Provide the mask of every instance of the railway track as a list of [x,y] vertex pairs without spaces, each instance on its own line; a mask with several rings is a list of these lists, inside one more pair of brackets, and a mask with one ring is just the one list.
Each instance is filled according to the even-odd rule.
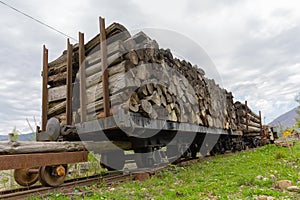
[[[134,174],[136,173],[145,172],[151,175],[155,175],[157,172],[167,170],[171,167],[169,166],[159,166],[153,169],[137,170],[139,171],[133,170],[125,170],[124,172],[120,172],[116,171],[110,172],[104,175],[97,175],[86,177],[79,178],[75,179],[66,180],[65,183],[57,187],[45,187],[41,185],[32,186],[27,188],[20,188],[9,190],[4,191],[0,191],[0,199],[9,199],[7,200],[23,199],[31,197],[41,197],[53,193],[63,193],[70,196],[75,195],[74,190],[80,186],[90,186],[96,184],[105,183],[105,185],[110,185],[114,183],[118,183],[126,181],[134,180]],[[184,159],[175,164],[184,167],[196,162],[202,162],[212,158],[215,156],[205,156],[207,157],[193,159],[189,158],[190,159]],[[230,156],[236,153],[241,153],[239,152],[227,152],[222,156]],[[243,150],[242,152],[256,150],[254,149]],[[84,195],[89,192],[80,192],[80,194]]]
[[80,186],[90,186],[95,184],[104,183],[107,185],[114,183],[122,182],[128,180],[132,179],[132,176],[129,174],[125,174],[115,173],[113,174],[109,173],[111,174],[101,175],[96,175],[88,177],[78,178],[76,179],[66,180],[65,183],[57,187],[44,187],[41,185],[33,186],[26,188],[21,188],[3,191],[0,192],[0,199],[9,199],[13,200],[20,199],[24,199],[30,197],[39,197],[44,196],[51,193],[73,193],[76,188]]

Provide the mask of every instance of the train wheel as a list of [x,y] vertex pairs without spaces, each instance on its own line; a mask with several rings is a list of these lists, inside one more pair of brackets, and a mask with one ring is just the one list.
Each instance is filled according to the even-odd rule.
[[24,187],[30,186],[36,183],[38,180],[39,179],[38,168],[27,168],[25,169],[15,169],[14,172],[14,178],[17,183],[21,186],[26,186]]
[[124,168],[125,162],[125,155],[123,150],[119,150],[115,151],[112,151],[101,153],[101,157],[100,161],[101,167],[105,168],[109,171],[117,170],[121,170]]
[[39,174],[39,178],[42,185],[46,186],[50,186],[55,187],[60,185],[63,184],[64,181],[67,175],[67,165],[61,165],[57,166],[46,166],[40,167]]

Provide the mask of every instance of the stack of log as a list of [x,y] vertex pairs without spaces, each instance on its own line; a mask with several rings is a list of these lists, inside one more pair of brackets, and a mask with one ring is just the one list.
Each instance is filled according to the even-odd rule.
[[[159,119],[180,122],[187,122],[205,126],[228,129],[236,129],[240,128],[245,129],[244,122],[244,118],[235,113],[243,109],[238,103],[234,104],[232,93],[227,91],[216,84],[214,80],[206,78],[204,70],[195,65],[193,66],[190,62],[174,58],[169,49],[160,49],[158,43],[150,38],[142,32],[136,34],[132,36],[129,33],[122,25],[115,23],[106,29],[107,44],[108,76],[111,113],[112,111],[120,109],[124,109],[137,114],[154,119]],[[87,120],[92,120],[103,116],[103,95],[102,72],[100,41],[99,34],[85,45],[86,91],[87,113]],[[66,71],[67,57],[65,51],[63,55],[49,64],[49,97],[48,118],[55,116],[61,121],[61,124],[65,124],[66,96]],[[78,45],[73,45],[73,72],[72,76],[74,86],[73,91],[74,95],[79,93],[78,68]],[[73,97],[73,118],[73,123],[77,123],[79,114],[79,96]],[[252,114],[253,122],[257,123],[257,118]]]
[[[141,32],[123,41],[119,40],[112,43],[107,48],[110,56],[108,56],[109,65],[108,69],[109,77],[109,87],[111,106],[114,109],[121,107],[150,118],[182,122],[194,123],[209,126],[214,124],[208,124],[206,111],[210,102],[205,97],[209,95],[203,78],[203,74],[198,73],[200,70],[185,61],[181,61],[173,57],[170,50],[159,49],[158,44],[142,32]],[[88,119],[93,119],[103,112],[103,103],[102,94],[103,86],[100,78],[102,73],[100,60],[98,58],[98,62],[86,68],[87,104]],[[114,49],[118,50],[118,56],[115,56]],[[202,113],[199,112],[202,107]]]
[[[66,88],[67,66],[67,51],[65,50],[60,57],[53,61],[48,64],[48,83],[49,87],[48,92],[48,118],[55,117],[59,119],[62,125],[66,123]],[[85,45],[85,51],[87,55],[91,55],[87,61],[87,63],[91,65],[97,61],[97,57],[100,57],[100,54],[96,56],[95,51],[99,51],[100,47],[100,39],[99,34],[96,36]],[[106,37],[116,40],[121,37],[125,38],[130,36],[126,28],[121,25],[117,23],[114,23],[106,29]],[[72,62],[72,81],[74,84],[74,90],[78,84],[76,84],[76,75],[79,69],[79,56],[78,51],[79,49],[78,44],[73,45]],[[94,73],[92,70],[86,73]]]
[[236,109],[238,129],[241,130],[245,130],[243,131],[249,134],[253,134],[260,133],[261,131],[261,117],[252,111],[251,110],[247,105],[238,101],[236,102],[235,103],[235,107]]

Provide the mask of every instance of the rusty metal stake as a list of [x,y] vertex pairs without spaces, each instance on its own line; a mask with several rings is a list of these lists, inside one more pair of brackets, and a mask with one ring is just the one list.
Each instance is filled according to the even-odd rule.
[[101,56],[102,70],[102,74],[103,92],[103,101],[104,113],[104,117],[108,117],[110,112],[109,97],[108,81],[107,60],[107,53],[106,38],[105,23],[105,19],[101,17],[99,17],[100,29],[100,34],[101,52]]
[[43,79],[42,84],[42,131],[45,131],[46,129],[47,120],[48,104],[48,49],[47,49],[44,44],[43,49],[43,70],[42,75]]
[[84,38],[84,34],[80,32],[79,33],[79,59],[80,77],[80,109],[81,123],[85,122],[86,120],[86,78],[85,59],[85,53]]
[[70,43],[69,38],[67,41],[67,70],[66,87],[66,123],[67,125],[71,125],[72,123],[72,57],[73,49],[71,44]]

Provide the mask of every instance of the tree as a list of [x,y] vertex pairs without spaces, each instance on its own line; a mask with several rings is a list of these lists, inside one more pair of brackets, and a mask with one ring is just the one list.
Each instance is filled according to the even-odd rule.
[[296,119],[296,126],[300,128],[300,92],[296,97],[296,99],[295,99],[298,104],[299,104],[297,109],[296,110],[296,114],[297,112],[298,116]]

